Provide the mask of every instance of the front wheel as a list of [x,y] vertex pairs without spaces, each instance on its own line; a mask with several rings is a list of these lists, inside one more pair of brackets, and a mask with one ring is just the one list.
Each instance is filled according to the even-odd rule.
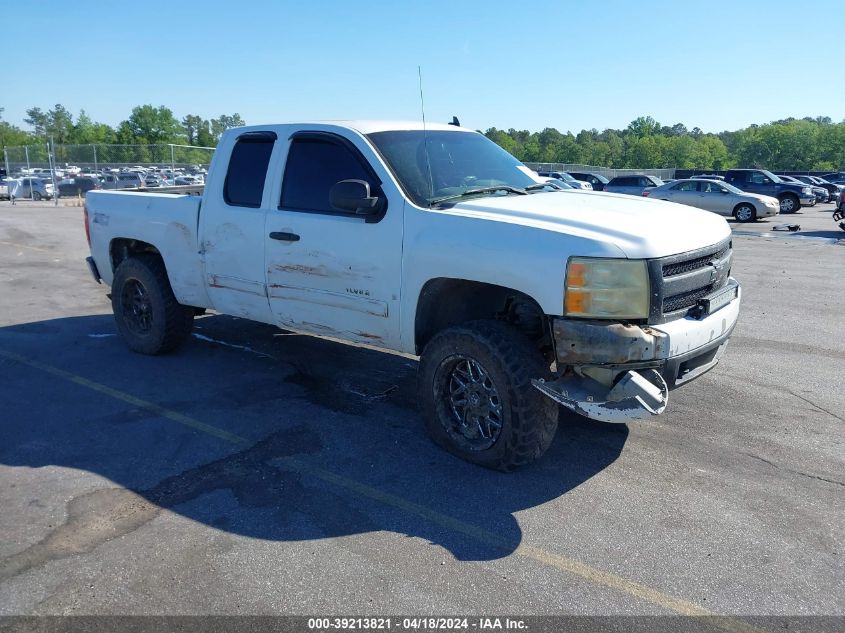
[[780,199],[780,213],[789,214],[797,212],[801,205],[799,200],[796,196],[792,195],[787,195]]
[[742,222],[750,222],[756,220],[756,209],[750,204],[739,204],[734,211],[734,215],[737,221]]
[[34,201],[41,201],[42,199],[42,194],[36,191],[35,193],[34,191],[32,196]]
[[549,367],[543,356],[523,334],[505,323],[494,321],[475,321],[439,332],[426,346],[422,355],[419,372],[419,397],[428,433],[438,445],[467,461],[498,470],[509,471],[536,460],[549,448],[557,427],[558,406],[532,386],[531,379],[549,377]]
[[163,262],[159,256],[149,254],[125,259],[116,270],[112,286],[112,305],[118,332],[131,350],[144,354],[155,355],[172,351],[185,341],[193,326],[194,309],[178,303],[172,291]]

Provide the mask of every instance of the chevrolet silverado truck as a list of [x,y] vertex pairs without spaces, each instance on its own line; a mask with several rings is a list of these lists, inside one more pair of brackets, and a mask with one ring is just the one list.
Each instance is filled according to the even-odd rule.
[[87,262],[95,279],[108,285],[118,333],[132,351],[155,355],[173,350],[189,336],[195,315],[207,309],[300,332],[420,357],[417,394],[427,430],[436,443],[464,459],[493,469],[511,470],[543,455],[557,430],[559,405],[594,420],[625,423],[658,415],[666,408],[669,391],[709,371],[721,357],[739,315],[740,287],[731,275],[732,233],[722,217],[682,205],[622,195],[556,189],[538,181],[531,170],[480,133],[450,125],[384,122],[328,122],[253,126],[226,131],[216,149],[202,196],[93,191],[86,194],[85,223],[91,254]]
[[787,214],[797,212],[801,206],[811,206],[816,204],[816,198],[810,186],[799,183],[793,183],[781,180],[778,176],[766,170],[758,169],[731,169],[726,172],[725,181],[746,192],[766,195],[778,199],[780,204],[780,213]]

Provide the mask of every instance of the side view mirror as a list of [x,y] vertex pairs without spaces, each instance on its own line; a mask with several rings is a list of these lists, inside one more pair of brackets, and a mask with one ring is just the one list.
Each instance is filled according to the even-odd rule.
[[379,198],[371,195],[369,183],[365,181],[356,179],[348,179],[337,182],[329,191],[329,200],[331,206],[341,211],[351,212],[360,215],[370,215],[376,212]]
[[720,193],[724,194],[728,194],[729,192],[728,190],[724,189],[719,189]]

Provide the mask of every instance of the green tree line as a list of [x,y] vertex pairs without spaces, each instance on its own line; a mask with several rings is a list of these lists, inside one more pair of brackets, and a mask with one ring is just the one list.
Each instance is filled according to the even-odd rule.
[[[690,129],[680,123],[670,126],[662,125],[649,115],[634,119],[625,129],[583,130],[575,134],[548,127],[540,132],[488,129],[485,135],[524,162],[575,163],[617,168],[668,168],[722,170],[735,166],[766,168],[774,170],[836,170],[845,167],[845,121],[836,124],[828,117],[787,119],[716,134],[702,132],[697,126]],[[208,119],[196,114],[187,114],[180,120],[165,106],[140,105],[134,108],[128,118],[115,127],[94,121],[83,109],[75,116],[61,104],[46,110],[36,107],[28,109],[25,121],[31,129],[25,130],[3,120],[0,106],[0,146],[32,145],[42,143],[49,137],[62,144],[179,144],[214,147],[225,130],[246,124],[238,113]]]
[[696,126],[690,130],[680,122],[670,127],[662,125],[649,115],[633,120],[626,129],[584,130],[574,135],[570,132],[563,133],[553,128],[547,128],[540,132],[488,129],[483,134],[524,162],[586,164],[614,168],[666,168],[722,170],[734,167],[765,168],[773,170],[809,170],[832,171],[845,167],[845,122],[835,123],[828,117],[796,119],[792,118],[716,134],[704,133]]
[[57,104],[46,111],[39,107],[28,108],[25,123],[32,129],[26,130],[3,120],[2,114],[5,108],[0,107],[0,146],[13,146],[42,144],[51,137],[57,144],[125,144],[130,145],[181,144],[208,147],[214,147],[225,129],[246,125],[238,113],[207,119],[195,114],[189,114],[179,120],[170,109],[164,106],[141,105],[133,108],[128,118],[115,127],[94,121],[83,109],[75,116],[61,104]]

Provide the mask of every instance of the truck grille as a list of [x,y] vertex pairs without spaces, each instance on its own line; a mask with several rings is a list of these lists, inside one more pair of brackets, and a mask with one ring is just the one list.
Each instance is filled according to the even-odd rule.
[[652,284],[652,299],[650,323],[660,323],[687,316],[691,308],[695,307],[702,298],[726,285],[731,272],[732,256],[732,240],[728,238],[722,242],[698,250],[649,261]]
[[707,255],[689,260],[662,265],[663,278],[685,273],[709,266],[712,259],[722,260],[727,255],[731,248],[730,244],[714,255]]

